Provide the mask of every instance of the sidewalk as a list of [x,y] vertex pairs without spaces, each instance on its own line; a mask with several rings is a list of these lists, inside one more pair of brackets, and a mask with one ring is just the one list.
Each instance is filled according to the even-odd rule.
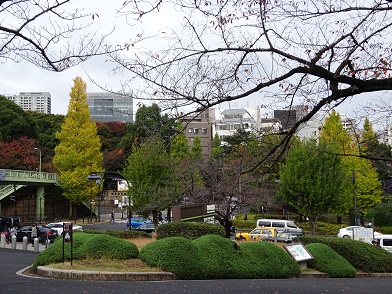
[[[46,248],[46,246],[39,243],[38,244],[37,250],[35,250],[35,247],[30,244],[27,244],[27,246],[25,250],[30,251],[34,251],[38,253],[44,251]],[[23,242],[16,242],[15,250],[24,250],[23,246]],[[4,246],[1,246],[0,244],[0,248],[13,249],[12,245],[10,242],[9,244],[5,243]]]

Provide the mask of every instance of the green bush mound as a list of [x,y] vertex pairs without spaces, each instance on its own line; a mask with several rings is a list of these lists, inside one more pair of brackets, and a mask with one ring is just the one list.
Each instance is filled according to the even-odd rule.
[[[33,264],[33,270],[35,270],[37,266],[42,266],[54,263],[63,262],[63,243],[62,238],[57,238],[52,244],[41,253],[37,255]],[[78,254],[78,248],[85,242],[90,238],[92,238],[94,235],[83,233],[85,232],[73,232],[73,248],[72,257],[75,259],[79,259],[80,257]],[[64,260],[69,261],[71,258],[71,243],[66,242],[64,245]]]
[[223,237],[215,235],[206,235],[191,241],[182,237],[170,237],[158,240],[143,247],[140,252],[139,257],[149,265],[174,273],[179,279],[225,279],[276,278],[288,278],[300,275],[300,268],[292,257],[286,252],[277,246],[268,242],[254,242],[244,243],[239,246],[233,241]]
[[356,269],[344,258],[333,250],[328,246],[324,244],[318,243],[307,244],[306,247],[307,249],[315,259],[308,261],[308,266],[322,272],[328,273],[331,278],[352,278],[356,277]]
[[217,235],[206,235],[192,241],[192,244],[197,247],[198,251],[200,252],[202,265],[204,270],[207,274],[207,278],[211,279],[232,278],[237,278],[241,269],[237,267],[240,263],[237,244],[231,240]]
[[[135,258],[138,256],[138,250],[136,245],[130,242],[103,234],[99,235],[90,234],[83,232],[74,232],[73,237],[72,259],[99,258],[103,258],[103,257],[120,259]],[[58,263],[63,261],[63,243],[62,238],[58,239],[46,249],[44,251],[37,255],[33,264],[33,271],[39,266],[42,266],[54,263]],[[71,261],[71,243],[64,243],[64,261]]]
[[141,259],[151,266],[161,268],[162,270],[174,273],[179,279],[201,279],[205,277],[205,273],[202,266],[201,257],[196,247],[192,244],[190,240],[182,237],[168,237],[148,244],[143,247],[140,252],[139,257]]
[[286,252],[276,245],[269,242],[246,242],[239,245],[240,251],[240,257],[241,265],[240,263],[241,270],[244,275],[240,278],[255,278],[262,279],[269,278],[273,279],[294,277],[298,277],[301,272],[300,268],[295,260]]
[[125,240],[119,239],[115,237],[103,234],[101,235],[95,235],[92,237],[87,239],[78,249],[78,258],[89,258],[98,259],[103,258],[124,260],[125,259],[137,258],[139,253],[137,246],[134,244]]
[[304,244],[317,243],[321,243],[327,245],[344,258],[356,269],[366,272],[380,273],[387,272],[392,272],[392,254],[379,247],[372,246],[372,245],[361,241],[357,241],[349,239],[333,237],[315,236],[309,235],[305,235],[297,238],[298,241]]
[[187,239],[192,240],[196,239],[204,235],[208,235],[210,234],[225,237],[226,233],[222,225],[199,222],[170,222],[168,223],[162,224],[157,228],[156,235],[156,239],[161,239],[171,237],[182,237]]
[[128,239],[143,238],[151,238],[151,235],[147,233],[142,231],[132,230],[84,230],[83,232],[91,234],[106,234],[117,238],[124,239]]

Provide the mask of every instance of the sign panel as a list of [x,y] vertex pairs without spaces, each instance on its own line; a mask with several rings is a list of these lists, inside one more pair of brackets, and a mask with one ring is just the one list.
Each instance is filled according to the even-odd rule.
[[298,262],[300,262],[313,259],[313,256],[310,254],[302,243],[293,243],[289,244],[284,244],[284,247],[289,254]]
[[63,223],[63,241],[66,242],[72,242],[72,234],[73,232],[72,227],[72,223]]
[[353,229],[353,239],[356,240],[368,243],[371,243],[373,239],[373,228],[367,228],[359,227]]

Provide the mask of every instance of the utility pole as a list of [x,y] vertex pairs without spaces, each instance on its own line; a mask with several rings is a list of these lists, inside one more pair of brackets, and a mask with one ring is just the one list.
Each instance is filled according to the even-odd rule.
[[357,206],[357,202],[356,187],[356,172],[357,171],[353,170],[353,185],[354,201],[354,225],[359,225],[358,222],[357,210],[358,210]]

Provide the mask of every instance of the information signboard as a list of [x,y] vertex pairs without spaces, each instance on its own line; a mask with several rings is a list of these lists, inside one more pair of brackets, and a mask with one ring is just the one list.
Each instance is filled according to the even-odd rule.
[[289,244],[284,244],[284,247],[289,254],[298,262],[306,261],[309,260],[313,259],[313,256],[310,254],[302,243],[291,243]]

